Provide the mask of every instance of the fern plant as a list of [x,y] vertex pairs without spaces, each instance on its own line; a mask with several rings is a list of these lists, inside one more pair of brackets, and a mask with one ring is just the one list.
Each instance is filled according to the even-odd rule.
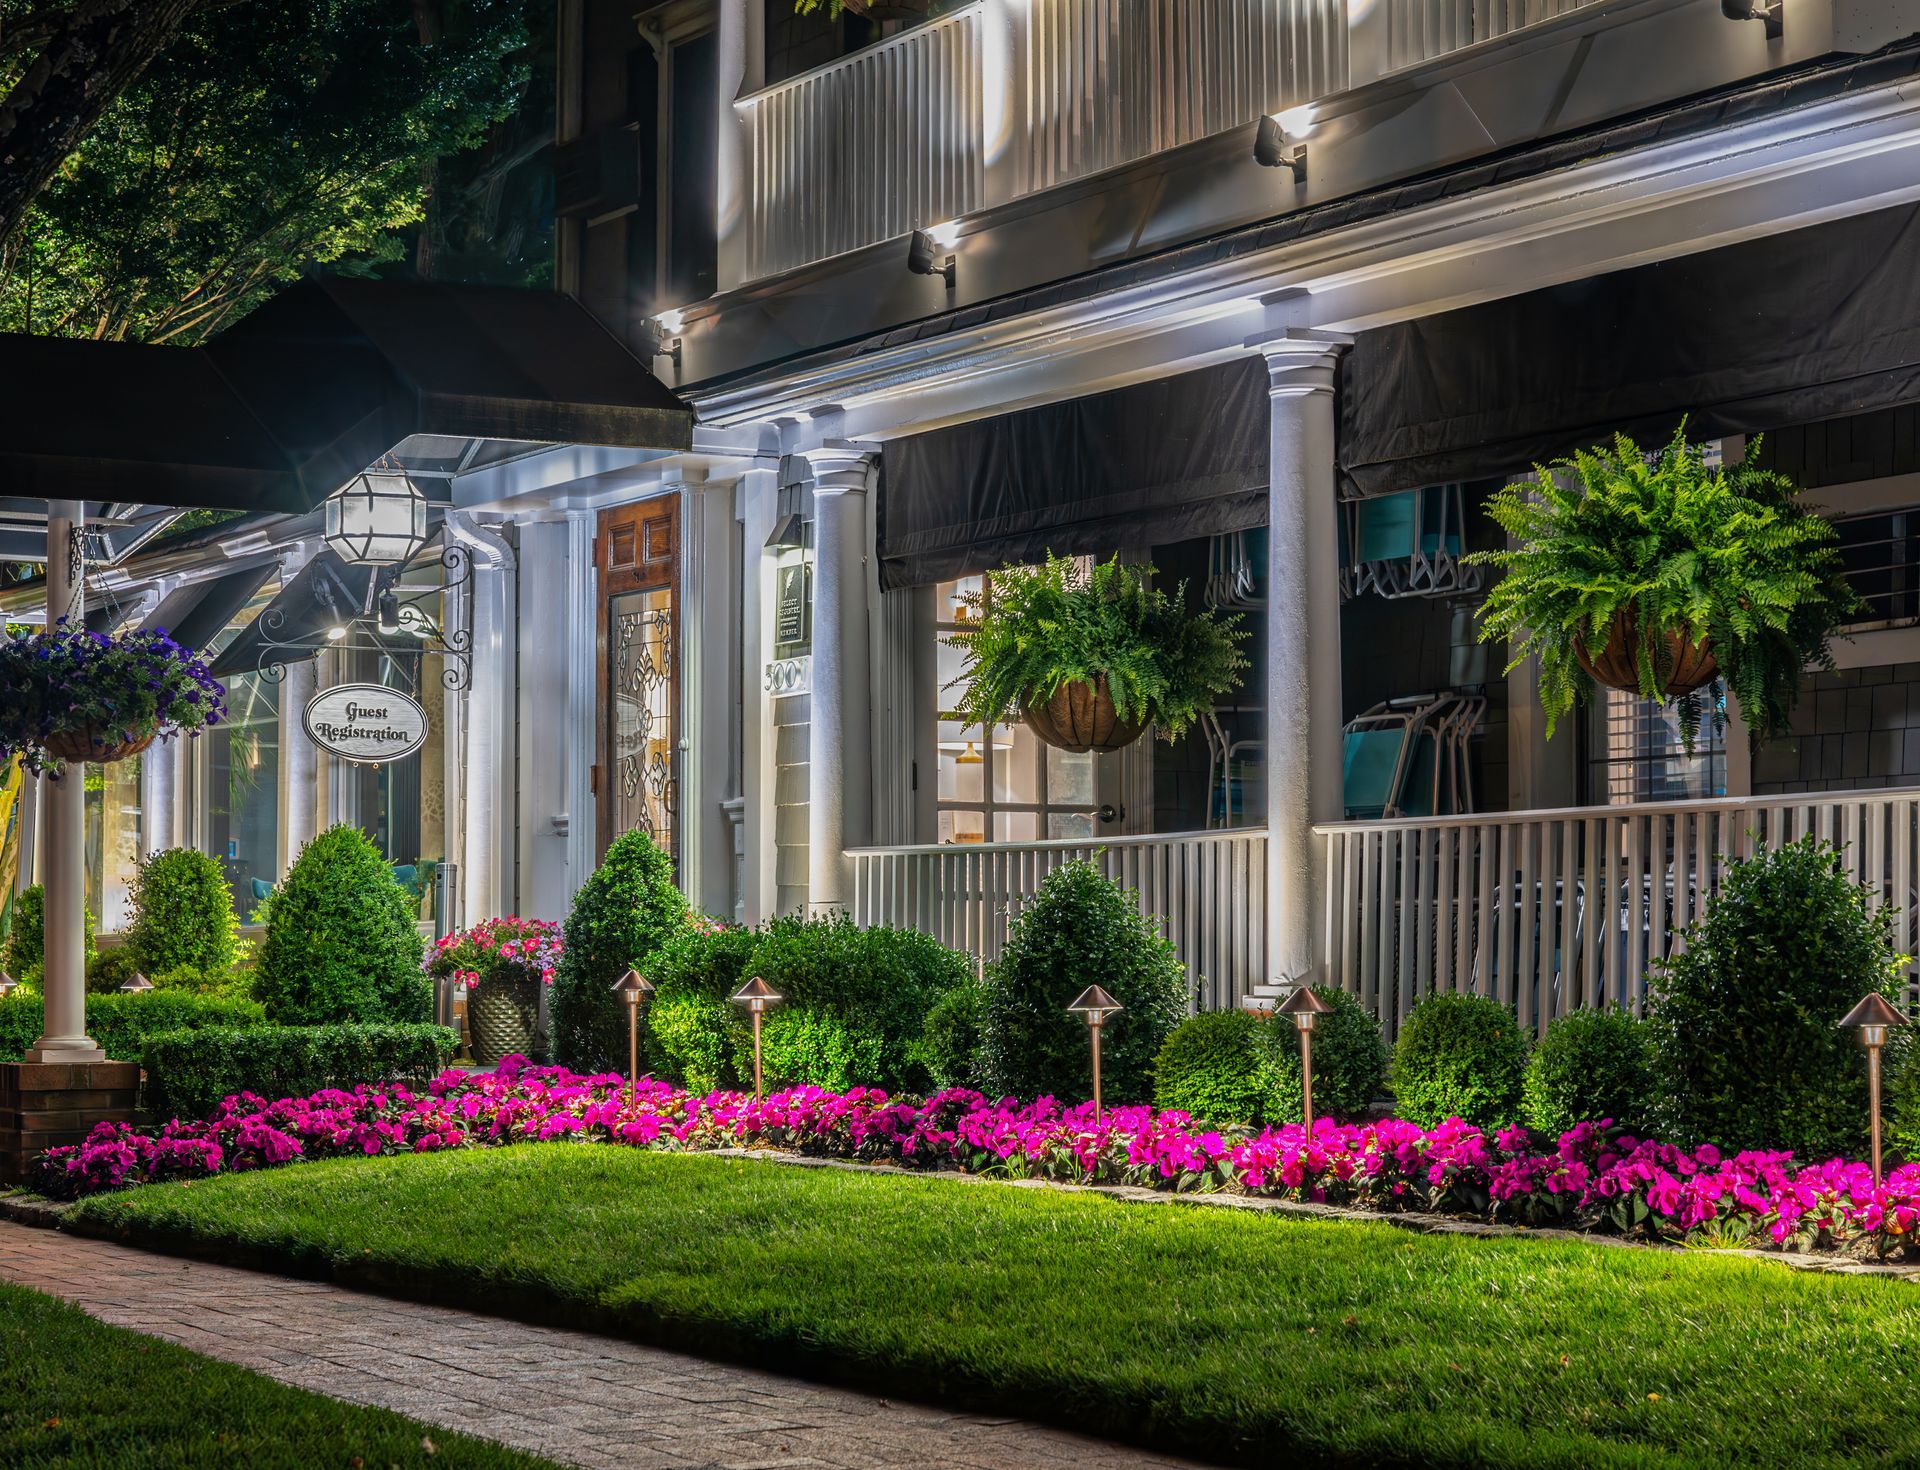
[[[1538,470],[1534,479],[1507,485],[1489,500],[1488,513],[1510,537],[1509,547],[1468,558],[1504,569],[1482,608],[1480,637],[1511,642],[1510,670],[1535,653],[1540,659],[1540,696],[1549,735],[1578,698],[1590,697],[1593,682],[1579,657],[1600,658],[1618,617],[1632,630],[1639,693],[1662,698],[1662,643],[1669,632],[1709,647],[1757,742],[1786,730],[1807,667],[1832,668],[1830,636],[1860,604],[1845,580],[1831,523],[1797,503],[1798,489],[1784,476],[1756,465],[1757,437],[1736,466],[1709,469],[1702,446],[1686,441],[1684,422],[1668,445],[1646,454],[1626,435]],[[1694,692],[1678,700],[1681,730],[1691,749],[1705,702]]]
[[1043,566],[1008,568],[988,575],[984,589],[963,595],[969,627],[946,640],[966,653],[955,716],[966,724],[984,726],[1016,720],[1028,706],[1048,701],[1063,685],[1106,679],[1118,716],[1126,722],[1154,725],[1164,739],[1176,739],[1233,686],[1247,665],[1240,648],[1245,636],[1237,616],[1185,612],[1183,583],[1172,596],[1152,586],[1152,567],[1121,565],[1117,557],[1081,572],[1072,558],[1050,557]]

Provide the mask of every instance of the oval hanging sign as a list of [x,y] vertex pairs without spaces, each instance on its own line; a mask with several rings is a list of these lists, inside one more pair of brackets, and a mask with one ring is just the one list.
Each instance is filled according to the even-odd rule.
[[408,695],[381,685],[349,684],[323,690],[306,704],[303,727],[311,739],[328,752],[359,764],[377,764],[401,759],[422,747],[427,733],[427,716],[423,707]]

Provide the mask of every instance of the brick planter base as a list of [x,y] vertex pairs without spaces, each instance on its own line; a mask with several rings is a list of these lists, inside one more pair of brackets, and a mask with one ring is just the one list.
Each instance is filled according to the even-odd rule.
[[0,1063],[0,1183],[20,1183],[33,1158],[45,1148],[80,1142],[99,1121],[132,1122],[141,1068],[136,1062],[107,1061],[90,1063]]

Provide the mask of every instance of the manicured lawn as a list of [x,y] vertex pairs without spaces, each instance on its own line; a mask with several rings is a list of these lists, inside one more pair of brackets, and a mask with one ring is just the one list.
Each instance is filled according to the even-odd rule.
[[1007,1410],[1206,1455],[1275,1464],[1572,1466],[1741,1464],[1856,1465],[1920,1462],[1920,1293],[1902,1281],[1811,1277],[1762,1260],[1510,1238],[1419,1237],[1388,1226],[1293,1221],[1226,1210],[1125,1204],[1083,1195],[600,1147],[551,1145],[318,1164],[96,1197],[79,1208],[94,1225],[259,1260],[265,1256],[510,1312],[548,1308],[571,1321],[865,1382],[897,1395],[964,1394]]
[[56,1467],[246,1467],[250,1470],[307,1470],[311,1467],[473,1467],[477,1470],[554,1470],[548,1461],[416,1422],[385,1410],[346,1404],[100,1321],[53,1297],[0,1282],[0,1465],[26,1470]]

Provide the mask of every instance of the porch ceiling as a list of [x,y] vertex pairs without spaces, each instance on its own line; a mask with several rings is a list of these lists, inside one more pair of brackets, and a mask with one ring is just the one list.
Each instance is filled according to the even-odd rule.
[[0,478],[17,497],[295,513],[309,511],[352,475],[417,436],[466,441],[596,444],[679,451],[691,445],[692,412],[577,302],[555,293],[411,282],[317,279],[297,284],[201,348],[175,348],[0,334],[11,388],[0,414]]

